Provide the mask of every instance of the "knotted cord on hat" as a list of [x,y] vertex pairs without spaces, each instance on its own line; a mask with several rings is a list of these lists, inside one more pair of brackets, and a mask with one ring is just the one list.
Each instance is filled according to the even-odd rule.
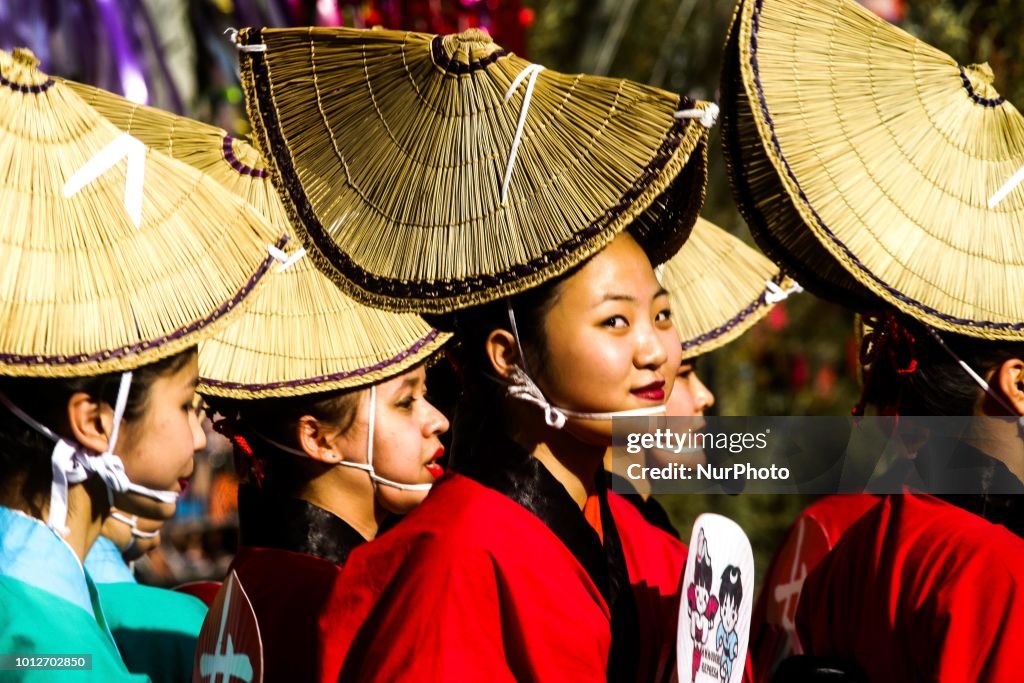
[[794,281],[791,287],[784,289],[771,279],[766,282],[765,303],[771,305],[784,301],[791,295],[795,293],[800,293],[804,291],[803,287],[798,283]]

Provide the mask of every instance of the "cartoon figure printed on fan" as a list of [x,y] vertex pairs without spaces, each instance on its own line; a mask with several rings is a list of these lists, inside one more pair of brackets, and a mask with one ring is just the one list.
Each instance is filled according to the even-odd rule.
[[690,630],[694,645],[692,665],[692,680],[696,680],[696,674],[699,668],[702,654],[702,646],[706,642],[714,621],[719,605],[718,600],[711,594],[712,568],[706,539],[702,528],[698,535],[698,547],[694,578],[687,590],[687,597],[690,614]]
[[723,683],[727,683],[730,679],[733,662],[738,655],[738,646],[739,638],[736,630],[743,593],[740,568],[729,564],[722,574],[718,602],[720,610],[720,619],[715,638],[716,647],[721,657],[721,666],[720,677]]

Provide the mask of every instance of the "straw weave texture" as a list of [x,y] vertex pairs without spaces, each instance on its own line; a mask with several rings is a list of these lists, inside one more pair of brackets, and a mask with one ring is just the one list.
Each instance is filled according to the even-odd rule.
[[[245,399],[298,395],[371,385],[401,373],[431,357],[451,336],[431,329],[418,315],[392,313],[363,306],[350,299],[304,256],[284,270],[276,263],[260,293],[249,302],[244,313],[214,338],[200,344],[200,390],[208,395]],[[157,109],[133,104],[113,94],[87,86],[72,86],[89,104],[120,128],[132,134],[151,147],[186,162],[210,176],[255,207],[281,231],[295,237],[269,175],[269,170],[255,148],[227,134],[224,130]],[[290,248],[300,247],[297,237]]]
[[867,291],[935,328],[991,339],[1024,338],[1024,301],[1016,285],[1024,281],[1024,186],[1018,185],[998,206],[989,209],[988,199],[1024,165],[1024,117],[993,88],[991,71],[984,65],[961,68],[952,58],[890,25],[850,0],[745,0],[739,8],[722,83],[727,101],[725,134],[734,188],[757,240],[805,285],[862,307]]
[[721,347],[740,336],[768,313],[773,305],[766,301],[767,281],[774,281],[784,288],[793,283],[780,275],[779,268],[762,254],[711,222],[699,217],[689,239],[675,256],[664,264],[661,281],[669,292],[673,321],[679,333],[685,357],[695,357]]
[[65,84],[37,71],[35,58],[26,50],[0,56],[0,242],[0,374],[28,376],[84,376],[135,368],[183,350],[215,332],[239,312],[239,304],[254,289],[271,264],[266,244],[283,243],[284,235],[212,179],[184,164],[133,142],[145,163],[132,171],[142,174],[141,219],[137,227],[126,206],[128,161],[121,159],[71,196],[65,196],[68,181],[122,133],[87,104]]
[[[514,294],[563,272],[599,250],[646,210],[645,222],[635,230],[656,262],[669,257],[683,243],[704,199],[706,128],[697,122],[674,119],[676,109],[705,106],[653,88],[621,80],[543,71],[537,76],[511,176],[506,205],[501,203],[501,188],[528,86],[525,80],[504,100],[512,82],[530,63],[501,49],[479,30],[443,37],[394,31],[319,28],[243,30],[240,42],[266,45],[266,52],[242,52],[241,69],[256,140],[280,172],[274,176],[299,230],[321,268],[358,300],[388,309],[443,313]],[[670,189],[670,198],[654,201]]]

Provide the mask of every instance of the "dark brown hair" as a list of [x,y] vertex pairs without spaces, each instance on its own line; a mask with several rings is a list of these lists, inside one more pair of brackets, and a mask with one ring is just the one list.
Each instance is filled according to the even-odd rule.
[[243,483],[257,484],[285,495],[292,495],[307,481],[317,474],[317,462],[282,452],[266,439],[271,440],[291,448],[300,449],[297,432],[300,419],[309,415],[325,425],[332,425],[344,432],[348,430],[355,421],[362,389],[320,393],[296,397],[243,400],[206,397],[211,409],[219,415],[215,423],[220,431],[230,438],[234,449],[236,469]]

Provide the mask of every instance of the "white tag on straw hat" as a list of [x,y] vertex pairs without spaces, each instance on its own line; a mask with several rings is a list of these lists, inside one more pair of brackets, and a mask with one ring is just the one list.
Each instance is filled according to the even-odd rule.
[[742,680],[748,645],[754,589],[754,565],[751,545],[745,533],[734,521],[718,514],[701,514],[694,523],[684,575],[677,641],[678,681],[685,683],[737,683]]
[[141,221],[146,153],[146,147],[140,140],[126,133],[122,133],[97,153],[71,177],[67,181],[63,189],[64,196],[70,198],[112,168],[123,158],[127,158],[127,164],[125,180],[124,203],[125,209],[137,229],[141,225]]

